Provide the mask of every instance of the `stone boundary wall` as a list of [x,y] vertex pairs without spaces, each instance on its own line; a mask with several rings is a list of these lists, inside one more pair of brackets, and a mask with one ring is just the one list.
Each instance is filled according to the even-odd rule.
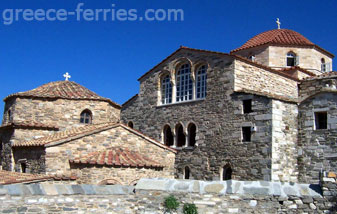
[[[336,178],[326,178],[322,180],[322,188],[318,185],[273,182],[259,181],[237,181],[233,180],[218,182],[214,182],[190,180],[158,179],[141,179],[135,187],[115,185],[111,186],[46,184],[47,183],[35,184],[17,184],[0,186],[0,213],[116,213],[120,214],[129,213],[148,213],[155,214],[164,213],[163,200],[170,195],[174,195],[181,204],[177,213],[182,213],[182,208],[184,203],[195,203],[200,214],[207,213],[335,213],[336,207],[336,203],[335,199],[336,193]],[[323,194],[320,192],[323,188]]]

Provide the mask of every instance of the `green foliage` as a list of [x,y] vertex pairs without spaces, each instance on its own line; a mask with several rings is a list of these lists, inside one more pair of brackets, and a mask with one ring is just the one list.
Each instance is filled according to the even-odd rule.
[[168,196],[170,197],[165,198],[164,205],[164,206],[168,212],[174,211],[178,209],[179,205],[179,203],[176,198],[172,195]]
[[198,210],[195,204],[191,204],[187,203],[188,204],[184,204],[183,209],[183,214],[198,214]]

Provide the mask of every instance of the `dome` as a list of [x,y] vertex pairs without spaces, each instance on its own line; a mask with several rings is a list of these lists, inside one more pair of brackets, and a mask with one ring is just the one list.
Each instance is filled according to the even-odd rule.
[[299,33],[292,30],[286,29],[275,29],[273,30],[267,31],[262,33],[255,36],[249,40],[243,45],[240,47],[236,49],[231,51],[231,52],[235,52],[241,50],[250,48],[266,44],[274,45],[293,46],[316,46],[316,45]]
[[77,83],[72,81],[54,81],[56,82],[51,82],[43,85],[34,89],[24,92],[15,93],[8,96],[3,100],[5,101],[9,99],[9,98],[16,97],[39,98],[64,99],[77,100],[92,100],[105,101],[110,103],[115,106],[120,108],[120,106],[109,99],[102,97],[98,95],[92,91]]

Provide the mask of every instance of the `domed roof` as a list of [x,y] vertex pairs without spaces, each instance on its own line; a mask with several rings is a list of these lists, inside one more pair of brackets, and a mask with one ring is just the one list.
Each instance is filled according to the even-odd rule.
[[43,85],[34,89],[24,92],[15,93],[8,96],[3,100],[5,101],[12,97],[23,97],[46,98],[67,99],[76,100],[94,100],[105,101],[110,103],[115,106],[120,108],[121,106],[107,98],[102,97],[98,95],[92,91],[77,83],[72,81],[54,81],[56,82],[51,82]]
[[262,33],[255,36],[249,40],[243,45],[237,49],[230,51],[233,52],[254,47],[266,44],[276,45],[295,46],[316,46],[316,45],[299,33],[292,30],[286,29],[276,29],[268,31]]

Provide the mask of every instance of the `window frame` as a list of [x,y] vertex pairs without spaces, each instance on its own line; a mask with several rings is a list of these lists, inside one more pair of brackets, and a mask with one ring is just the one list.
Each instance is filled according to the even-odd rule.
[[198,67],[195,73],[195,98],[196,100],[205,99],[207,95],[207,69],[209,68],[205,64]]
[[163,105],[167,104],[171,104],[173,99],[173,89],[171,81],[171,78],[169,74],[166,75],[165,74],[161,80],[161,104]]
[[[298,58],[297,54],[291,51],[287,53],[286,58],[286,66],[289,67],[293,67],[298,65]],[[289,62],[288,59],[292,59],[293,60],[293,64],[292,62],[290,66],[288,62]]]
[[[91,111],[88,109],[86,109],[82,111],[80,115],[80,123],[83,124],[92,124],[93,119],[93,115]],[[85,121],[89,120],[88,121],[88,122]]]
[[[244,126],[241,128],[242,132],[242,142],[252,142],[252,127],[250,126]],[[248,133],[245,132],[247,131]],[[249,134],[248,136],[246,135]]]
[[[314,114],[314,126],[315,124],[314,130],[328,130],[328,112],[326,111],[315,111]],[[323,121],[322,120],[319,115],[322,115],[323,114],[325,115]],[[323,126],[322,128],[322,123],[324,123]]]
[[191,66],[189,63],[185,63],[179,67],[176,72],[176,78],[175,76],[176,82],[176,100],[174,101],[178,102],[176,103],[189,101],[193,100],[193,81],[191,75],[192,75],[191,70]]

